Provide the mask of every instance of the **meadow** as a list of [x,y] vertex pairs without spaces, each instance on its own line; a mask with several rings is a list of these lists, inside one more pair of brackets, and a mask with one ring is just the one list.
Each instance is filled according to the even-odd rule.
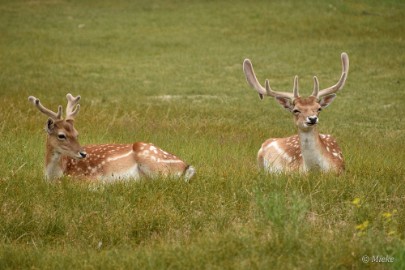
[[[231,1],[125,0],[107,1],[45,0],[5,1],[0,3],[0,269],[405,269],[405,25],[405,3],[397,0]],[[75,121],[81,144],[151,142],[187,161],[197,169],[196,177],[189,183],[173,179],[161,179],[101,185],[81,182],[66,176],[52,185],[44,180],[45,118],[26,100],[30,94],[40,98],[44,105],[55,110],[59,104],[65,106],[67,92],[82,96],[80,112]],[[341,175],[316,173],[268,175],[257,169],[256,155],[261,143],[270,137],[287,137],[297,132],[291,116],[270,98],[261,100],[247,84],[242,69],[243,59],[251,58],[260,82],[268,78],[275,90],[292,91],[293,75],[299,75],[301,93],[309,95],[312,90],[312,76],[317,75],[322,88],[334,84],[341,74],[340,52],[347,52],[351,61],[347,83],[332,105],[320,114],[319,130],[337,137],[346,161],[346,171]],[[379,258],[388,258],[389,262],[374,262]]]

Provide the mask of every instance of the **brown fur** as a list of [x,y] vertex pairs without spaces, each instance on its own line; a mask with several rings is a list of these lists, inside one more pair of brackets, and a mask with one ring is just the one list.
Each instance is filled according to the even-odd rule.
[[79,143],[78,138],[78,133],[74,127],[74,122],[73,118],[77,115],[80,107],[78,103],[80,96],[74,97],[70,94],[67,94],[68,103],[66,111],[66,119],[62,120],[62,107],[58,106],[58,114],[44,107],[37,98],[30,96],[29,101],[33,103],[41,112],[50,117],[47,123],[46,129],[48,134],[46,145],[46,158],[45,156],[46,177],[51,180],[59,177],[63,175],[68,175],[86,179],[93,179],[109,181],[120,179],[128,179],[133,178],[137,179],[142,176],[156,177],[157,176],[184,176],[187,182],[195,173],[194,169],[172,154],[166,152],[152,144],[139,142],[132,144],[114,144],[88,145],[82,148]]

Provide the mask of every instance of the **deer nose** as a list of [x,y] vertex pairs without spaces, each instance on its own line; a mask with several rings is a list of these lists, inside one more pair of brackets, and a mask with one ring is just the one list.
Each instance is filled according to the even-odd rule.
[[308,117],[308,120],[310,124],[316,124],[318,120],[318,117],[316,116],[312,116]]
[[80,151],[79,153],[81,157],[81,158],[85,158],[87,155],[88,154],[84,151]]

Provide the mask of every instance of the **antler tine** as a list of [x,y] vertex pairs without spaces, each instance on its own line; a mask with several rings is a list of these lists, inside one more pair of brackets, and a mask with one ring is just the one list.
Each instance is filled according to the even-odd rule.
[[74,118],[77,114],[79,112],[80,106],[78,103],[81,97],[80,96],[74,97],[69,93],[66,96],[68,103],[66,109],[66,119],[74,119]]
[[265,83],[266,94],[269,96],[275,97],[274,91],[271,89],[270,84],[268,78],[267,80],[266,78]]
[[259,83],[255,74],[254,71],[251,61],[249,59],[245,59],[243,63],[243,70],[245,74],[248,84],[258,92],[260,98],[263,99],[263,96],[266,95],[266,89]]
[[266,89],[266,93],[268,96],[275,97],[279,97],[288,98],[292,100],[294,100],[295,99],[294,94],[285,92],[279,92],[275,91],[270,88],[269,80],[267,78],[265,82]]
[[38,108],[38,110],[55,120],[61,120],[62,118],[62,107],[60,104],[58,107],[58,113],[56,113],[48,109],[41,104],[39,99],[33,96],[29,96],[28,100]]
[[294,99],[299,97],[298,77],[297,74],[294,78],[294,82],[293,95]]
[[317,97],[319,99],[324,96],[326,96],[334,93],[342,89],[344,85],[347,78],[348,73],[349,69],[349,60],[348,56],[344,51],[341,55],[342,67],[342,73],[340,78],[338,82],[334,85],[328,88],[322,90],[318,92]]
[[258,92],[261,99],[263,99],[264,94],[265,95],[273,97],[283,97],[288,98],[293,100],[294,99],[294,95],[290,93],[282,92],[278,92],[271,89],[268,78],[267,80],[266,78],[265,87],[265,88],[259,83],[254,72],[254,70],[251,62],[249,59],[245,59],[243,63],[243,68],[248,84]]
[[318,96],[319,90],[319,82],[317,76],[315,76],[313,77],[314,81],[314,85],[313,94],[312,92],[311,96],[316,97]]

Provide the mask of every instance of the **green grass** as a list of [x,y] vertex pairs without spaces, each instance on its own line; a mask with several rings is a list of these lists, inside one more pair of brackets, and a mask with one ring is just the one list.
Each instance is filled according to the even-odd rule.
[[[174,1],[0,1],[0,269],[318,269],[405,269],[405,109],[404,105],[405,52],[404,1]],[[66,92],[82,96],[82,108],[76,122],[82,145],[93,143],[149,141],[179,156],[196,167],[198,176],[190,183],[172,180],[162,180],[106,185],[85,184],[64,178],[57,184],[47,184],[42,177],[45,136],[43,129],[46,119],[27,100],[28,95],[35,95],[47,106],[56,110],[58,104],[64,104]],[[340,54],[343,50],[349,54],[351,68],[346,86],[332,105],[320,117],[320,132],[334,134],[341,146],[346,160],[346,172],[340,176],[326,174],[294,175],[265,175],[256,167],[256,154],[262,142],[269,137],[288,136],[296,132],[290,116],[271,99],[261,101],[247,85],[242,70],[243,58],[251,58],[261,83],[268,77],[275,89],[290,91],[294,74],[300,75],[301,94],[310,94],[313,75],[317,75],[322,88],[335,83],[340,74]],[[363,255],[394,257],[394,263],[362,263]]]

